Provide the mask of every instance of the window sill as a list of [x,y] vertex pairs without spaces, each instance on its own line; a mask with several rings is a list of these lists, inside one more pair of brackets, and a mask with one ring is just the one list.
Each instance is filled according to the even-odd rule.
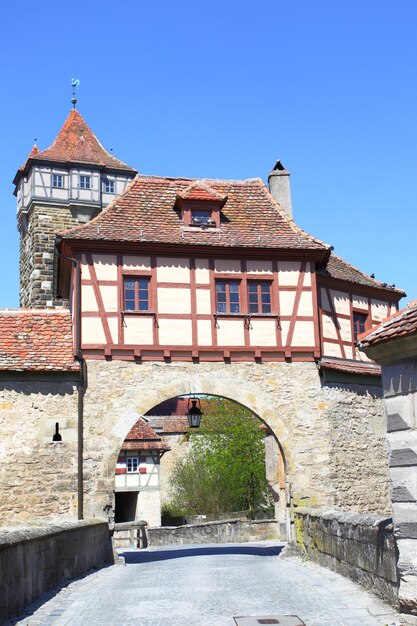
[[246,328],[251,329],[251,322],[254,318],[261,319],[273,319],[277,321],[278,328],[280,328],[280,315],[271,313],[259,313],[255,314],[241,313],[215,313],[213,315],[216,329],[218,326],[218,320],[227,318],[242,319],[244,320],[244,324]]
[[249,318],[270,318],[279,319],[281,315],[272,313],[242,313],[222,312],[218,312],[214,314],[214,317],[226,317]]
[[122,313],[122,316],[129,315],[139,315],[152,316],[156,317],[156,312],[150,311],[130,310],[124,310],[120,313]]

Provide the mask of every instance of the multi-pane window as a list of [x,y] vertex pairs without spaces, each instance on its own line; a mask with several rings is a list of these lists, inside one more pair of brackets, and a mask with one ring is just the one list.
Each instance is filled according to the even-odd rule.
[[114,194],[115,190],[115,184],[114,180],[104,179],[104,192]]
[[124,310],[129,311],[149,311],[149,278],[143,277],[126,277],[124,280]]
[[216,288],[217,310],[218,313],[240,313],[239,292],[239,281],[229,280],[218,280],[216,283]]
[[248,281],[248,283],[249,314],[264,314],[271,313],[271,283],[268,281],[252,281]]
[[52,187],[55,188],[63,188],[64,184],[64,178],[62,174],[52,174]]
[[130,473],[136,473],[138,472],[139,464],[139,458],[137,457],[128,457],[126,458],[127,466],[127,472]]
[[80,175],[79,180],[79,187],[82,189],[91,189],[91,176],[87,175]]
[[353,328],[354,342],[357,342],[358,337],[361,333],[365,332],[368,315],[364,313],[357,312],[353,312]]

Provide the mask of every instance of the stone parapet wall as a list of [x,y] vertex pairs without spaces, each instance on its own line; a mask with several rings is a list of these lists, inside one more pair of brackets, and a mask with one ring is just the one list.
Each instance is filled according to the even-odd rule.
[[373,515],[363,515],[333,511],[306,509],[294,509],[295,539],[292,549],[300,554],[358,582],[375,593],[394,606],[398,603],[397,549],[393,531],[392,519]]
[[279,536],[279,526],[276,520],[243,521],[235,519],[231,519],[205,523],[172,527],[149,528],[146,531],[149,547],[183,544],[228,543],[238,543],[254,541],[271,540],[277,540],[286,539]]
[[47,525],[42,527],[18,528],[0,528],[0,622],[20,611],[46,591],[66,580],[77,577],[92,568],[113,562],[113,553],[107,523],[95,521],[85,521],[81,522],[69,522],[56,525]]

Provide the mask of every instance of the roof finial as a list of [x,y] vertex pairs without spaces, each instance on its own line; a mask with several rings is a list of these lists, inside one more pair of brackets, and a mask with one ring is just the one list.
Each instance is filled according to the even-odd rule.
[[77,100],[75,96],[76,92],[76,90],[79,86],[80,85],[80,81],[81,80],[72,78],[71,81],[71,85],[73,89],[72,95],[74,96],[72,98],[71,101],[74,109],[76,106]]

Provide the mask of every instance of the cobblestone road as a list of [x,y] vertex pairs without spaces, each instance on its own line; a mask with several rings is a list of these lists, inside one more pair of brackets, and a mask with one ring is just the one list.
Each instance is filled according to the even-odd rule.
[[126,565],[108,567],[73,582],[48,599],[39,608],[32,607],[25,616],[12,623],[27,626],[122,626],[126,625],[145,626],[234,626],[233,616],[263,616],[295,614],[309,626],[376,626],[398,624],[398,616],[387,606],[352,582],[328,570],[292,557],[278,556],[280,545],[265,543],[192,546],[180,546],[125,552]]

